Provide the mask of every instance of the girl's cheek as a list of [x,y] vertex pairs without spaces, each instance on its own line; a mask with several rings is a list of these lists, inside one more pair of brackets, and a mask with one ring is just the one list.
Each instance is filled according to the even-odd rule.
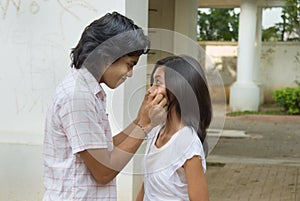
[[157,87],[157,93],[164,94],[162,95],[166,96],[166,91],[164,87]]
[[164,86],[152,85],[154,86],[152,86],[147,90],[149,94],[150,92],[151,94],[154,93],[157,95],[158,94],[164,94],[162,95],[166,96],[166,90]]

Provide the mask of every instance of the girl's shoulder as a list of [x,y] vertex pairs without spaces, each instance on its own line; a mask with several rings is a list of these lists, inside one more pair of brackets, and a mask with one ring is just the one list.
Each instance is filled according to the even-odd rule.
[[205,158],[204,149],[203,145],[197,133],[194,128],[189,126],[185,126],[185,127],[181,129],[177,136],[175,141],[175,145],[176,149],[183,151],[181,152],[191,153],[195,152],[199,154],[200,154],[201,157]]
[[197,134],[197,133],[194,128],[187,126],[182,129],[181,130],[177,138],[175,144],[176,142],[175,148],[177,152],[178,149],[178,155],[181,157],[178,157],[178,161],[174,164],[174,170],[175,170],[183,165],[186,161],[194,156],[198,156],[200,158],[204,172],[206,169],[206,164],[205,155],[202,143]]
[[177,140],[182,142],[186,141],[191,143],[192,142],[200,140],[198,137],[197,133],[193,127],[189,126],[186,126],[182,128],[178,131],[177,138],[178,138]]

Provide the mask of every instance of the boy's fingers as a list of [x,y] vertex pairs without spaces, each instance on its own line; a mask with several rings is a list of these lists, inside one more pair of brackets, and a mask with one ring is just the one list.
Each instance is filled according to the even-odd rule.
[[154,99],[153,102],[156,106],[158,104],[163,100],[164,96],[161,94],[157,94]]
[[167,105],[167,100],[168,99],[164,98],[159,102],[159,106],[164,107]]

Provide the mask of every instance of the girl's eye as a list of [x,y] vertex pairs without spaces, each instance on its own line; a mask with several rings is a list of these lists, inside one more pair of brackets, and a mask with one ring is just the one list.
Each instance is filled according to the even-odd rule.
[[161,82],[159,79],[156,79],[155,81],[156,82],[154,83],[158,85],[162,83]]

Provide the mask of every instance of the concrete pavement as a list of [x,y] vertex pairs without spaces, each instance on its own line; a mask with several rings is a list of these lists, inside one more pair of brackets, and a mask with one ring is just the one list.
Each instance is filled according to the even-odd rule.
[[246,115],[248,116],[226,117],[224,130],[233,130],[244,131],[247,137],[224,136],[220,138],[216,146],[209,155],[207,159],[208,168],[206,174],[209,189],[210,201],[300,201],[300,116],[281,116],[259,115]]

